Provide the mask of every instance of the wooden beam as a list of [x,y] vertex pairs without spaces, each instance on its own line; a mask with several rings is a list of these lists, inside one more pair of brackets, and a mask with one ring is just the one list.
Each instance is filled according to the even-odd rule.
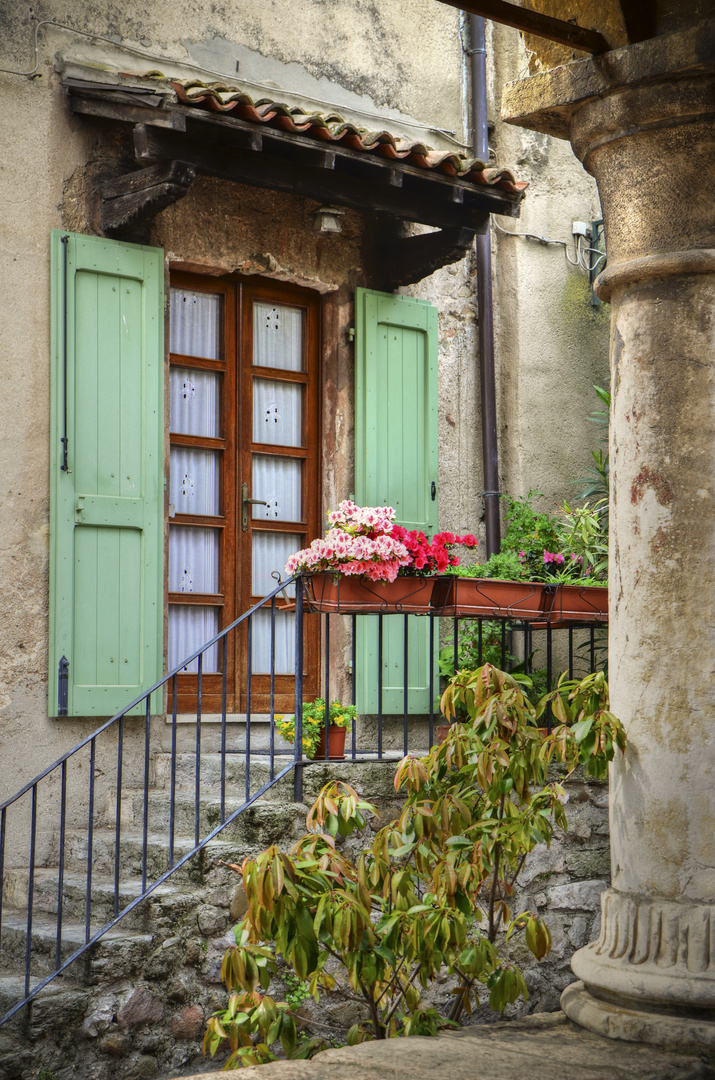
[[[602,34],[596,31],[525,8],[519,7],[505,0],[439,0],[441,2],[468,12],[515,28],[523,32],[546,38],[566,46],[585,52],[598,54],[608,51],[611,47]],[[637,7],[638,0],[633,0]]]
[[100,222],[103,232],[112,232],[139,224],[147,218],[152,217],[171,204],[186,195],[196,176],[196,170],[193,165],[176,159],[117,177],[105,179],[99,186],[101,204]]
[[439,227],[463,227],[485,232],[488,213],[493,212],[510,214],[514,205],[513,196],[494,188],[470,184],[470,204],[461,205],[450,198],[453,185],[448,183],[449,193],[436,178],[433,188],[428,188],[429,173],[425,171],[424,186],[418,191],[410,191],[384,183],[373,183],[357,177],[274,158],[268,154],[245,151],[231,153],[228,145],[217,146],[165,129],[141,125],[135,129],[135,153],[139,161],[179,159],[192,163],[198,172],[259,187],[284,191],[318,201],[349,207],[360,212],[371,211],[399,219]]
[[[440,268],[461,260],[472,246],[476,234],[474,230],[465,228],[445,228],[440,231],[407,237],[394,237],[394,231],[383,227],[379,234],[381,238],[376,247],[372,280],[375,286],[390,292],[400,286],[416,283]],[[488,218],[485,214],[485,225]]]

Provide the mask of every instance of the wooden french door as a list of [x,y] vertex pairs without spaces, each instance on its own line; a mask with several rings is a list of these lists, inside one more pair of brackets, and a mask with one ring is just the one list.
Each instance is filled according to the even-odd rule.
[[[258,280],[213,279],[176,273],[171,280],[170,428],[171,462],[169,541],[169,667],[174,667],[275,588],[290,553],[308,543],[320,531],[318,386],[319,304],[315,294],[289,286]],[[247,681],[250,658],[252,714],[270,710],[272,665],[274,706],[279,713],[292,709],[294,688],[294,617],[290,597],[256,613],[252,619],[250,655],[247,627],[229,636],[226,657],[226,705],[228,713],[243,713],[247,706]],[[202,708],[205,714],[219,712],[222,706],[224,654],[222,642],[203,655]],[[304,651],[305,694],[318,694],[319,619],[306,620]],[[195,660],[185,667],[178,679],[179,712],[195,710],[199,669]]]

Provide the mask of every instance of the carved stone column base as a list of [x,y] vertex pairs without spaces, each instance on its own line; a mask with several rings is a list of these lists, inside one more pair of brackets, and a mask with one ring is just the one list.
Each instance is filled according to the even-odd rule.
[[639,1010],[615,1001],[607,1001],[595,996],[587,990],[583,982],[579,981],[569,985],[561,994],[561,1007],[570,1020],[592,1032],[609,1038],[632,1042],[640,1042],[693,1052],[698,1047],[715,1048],[715,1021]]

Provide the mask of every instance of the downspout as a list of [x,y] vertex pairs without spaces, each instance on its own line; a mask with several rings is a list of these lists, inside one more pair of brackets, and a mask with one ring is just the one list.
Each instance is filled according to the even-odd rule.
[[[500,551],[499,480],[496,403],[490,231],[489,226],[485,235],[476,235],[478,297],[478,330],[480,365],[481,417],[483,456],[483,499],[485,511],[486,551],[487,557]],[[474,155],[489,164],[485,34],[485,19],[470,13],[472,115],[474,126]]]

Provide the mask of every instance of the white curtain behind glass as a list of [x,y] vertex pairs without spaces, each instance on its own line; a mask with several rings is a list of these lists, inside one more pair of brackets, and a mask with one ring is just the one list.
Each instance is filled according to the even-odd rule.
[[267,506],[253,505],[253,520],[301,521],[302,495],[302,462],[299,460],[255,454],[253,460],[253,497],[268,502]]
[[219,540],[218,530],[194,527],[172,526],[169,535],[169,592],[218,594]]
[[[289,556],[299,549],[301,537],[299,535],[269,532],[264,532],[253,529],[253,540],[252,593],[255,596],[265,596],[277,586],[277,580],[271,577],[272,571],[277,571],[284,577],[284,568]],[[294,585],[287,591],[290,596],[295,596]]]
[[[295,667],[295,614],[276,611],[275,616],[275,674],[293,674]],[[256,613],[252,619],[252,671],[257,674],[270,673],[271,615],[270,608],[265,608]]]
[[197,356],[209,359],[220,359],[221,295],[212,294],[177,288],[172,288],[170,304],[170,352],[190,356]]
[[175,433],[214,437],[219,437],[219,385],[220,377],[217,373],[173,366],[170,370],[170,432]]
[[[169,670],[171,670],[218,633],[218,609],[214,607],[206,607],[190,605],[169,605]],[[202,672],[218,672],[218,645],[214,644],[211,648],[204,651]],[[183,670],[190,672],[198,672],[198,661],[196,659]]]
[[302,443],[302,418],[303,388],[297,384],[256,378],[253,382],[253,441],[274,446],[300,447]]
[[255,302],[253,310],[254,318],[254,332],[253,361],[254,365],[273,367],[288,370],[299,371],[303,369],[302,356],[302,310],[265,303]]
[[218,452],[176,446],[172,446],[170,456],[171,471],[170,490],[170,501],[178,514],[219,515],[219,457]]

